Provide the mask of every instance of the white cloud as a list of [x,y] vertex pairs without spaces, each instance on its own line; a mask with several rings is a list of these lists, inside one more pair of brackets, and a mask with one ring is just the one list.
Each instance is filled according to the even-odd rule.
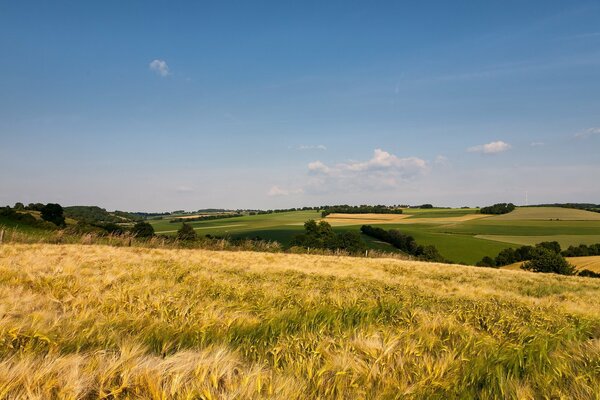
[[496,141],[485,144],[469,147],[466,151],[471,152],[486,154],[496,154],[504,152],[508,150],[513,146],[503,141]]
[[270,188],[270,189],[267,193],[267,195],[271,197],[286,196],[303,193],[303,189],[286,189],[275,185]]
[[578,139],[583,139],[591,137],[591,136],[600,135],[600,128],[596,127],[597,128],[590,128],[578,133],[573,136]]
[[301,145],[297,147],[297,150],[303,151],[308,150],[323,150],[321,151],[327,150],[327,147],[324,145],[320,144],[318,145]]
[[154,71],[154,72],[163,77],[165,77],[169,75],[170,74],[169,69],[169,67],[165,60],[156,59],[152,61],[151,61],[149,65],[150,70]]
[[356,161],[331,165],[327,165],[320,161],[315,161],[308,164],[308,171],[310,179],[306,189],[311,192],[337,191],[337,192],[392,189],[397,188],[403,183],[411,180],[425,173],[428,169],[428,165],[425,160],[415,157],[400,158],[390,153],[380,149],[375,149],[372,158],[366,161]]

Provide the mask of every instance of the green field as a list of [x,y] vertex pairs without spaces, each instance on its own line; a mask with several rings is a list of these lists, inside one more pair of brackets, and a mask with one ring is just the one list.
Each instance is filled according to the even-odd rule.
[[[444,218],[464,216],[477,213],[477,209],[407,209],[404,213],[412,216],[398,224],[370,224],[380,226],[385,229],[397,229],[414,237],[419,244],[436,246],[444,257],[454,262],[475,263],[485,256],[495,256],[504,248],[536,243],[548,240],[556,240],[565,248],[569,246],[584,243],[588,244],[600,242],[600,214],[586,211],[554,207],[529,207],[517,209],[509,214],[472,220],[450,222]],[[320,220],[320,213],[316,211],[296,211],[221,219],[217,220],[190,222],[199,235],[209,234],[234,238],[255,237],[281,242],[284,246],[289,244],[293,236],[302,232],[304,221],[311,219]],[[170,223],[168,219],[151,221],[157,233],[171,235],[179,229],[181,223]],[[395,251],[392,247],[365,237],[366,241],[370,248],[382,250]],[[356,225],[333,227],[337,231],[358,231],[362,224],[358,220]],[[415,224],[410,223],[410,219],[415,219]]]

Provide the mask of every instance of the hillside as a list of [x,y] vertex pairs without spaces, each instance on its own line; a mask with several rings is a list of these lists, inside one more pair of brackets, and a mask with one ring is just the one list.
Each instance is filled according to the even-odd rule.
[[591,399],[600,397],[600,280],[397,260],[194,250],[168,250],[72,245],[13,245],[0,245],[0,350],[0,392],[3,398],[242,398],[302,399],[309,398],[560,398]]

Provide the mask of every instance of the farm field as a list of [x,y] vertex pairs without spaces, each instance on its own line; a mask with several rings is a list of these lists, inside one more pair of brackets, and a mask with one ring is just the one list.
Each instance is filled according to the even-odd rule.
[[6,398],[234,398],[238,399],[375,398],[558,398],[591,399],[600,397],[600,280],[595,279],[396,260],[261,253],[154,249],[72,245],[0,245],[0,339],[4,344],[0,353],[0,393]]
[[[590,244],[600,242],[600,214],[586,211],[553,207],[529,207],[517,209],[510,214],[495,216],[477,214],[477,209],[406,209],[403,214],[371,214],[367,215],[353,214],[331,214],[325,220],[331,223],[336,231],[358,231],[363,224],[369,224],[387,229],[397,229],[414,237],[420,244],[436,246],[444,257],[454,262],[473,264],[485,256],[494,257],[504,248],[536,243],[549,240],[558,240],[564,248],[582,243]],[[234,237],[259,237],[265,239],[278,241],[287,246],[294,236],[302,232],[304,222],[309,219],[321,220],[321,214],[315,210],[290,212],[238,217],[208,221],[190,222],[198,233]],[[181,225],[164,220],[151,221],[157,233],[174,234]],[[393,247],[364,238],[371,248],[394,251]]]

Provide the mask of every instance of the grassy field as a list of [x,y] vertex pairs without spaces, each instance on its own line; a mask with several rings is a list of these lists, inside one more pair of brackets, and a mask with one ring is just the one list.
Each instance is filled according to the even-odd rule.
[[[558,240],[565,249],[568,245],[584,243],[588,244],[600,242],[600,214],[586,211],[553,207],[518,208],[510,214],[499,216],[481,216],[476,209],[406,209],[402,215],[334,215],[327,218],[336,231],[358,231],[363,224],[377,225],[387,229],[396,229],[413,236],[420,244],[436,246],[444,257],[452,261],[473,264],[485,256],[493,257],[504,248],[536,243],[548,240]],[[199,234],[209,234],[236,238],[249,237],[257,237],[281,242],[284,246],[289,244],[294,235],[301,233],[303,223],[309,219],[320,220],[320,213],[312,210],[240,217],[209,221],[190,222]],[[151,222],[158,233],[174,234],[181,224],[161,220]],[[395,250],[389,246],[365,238],[371,248]]]
[[119,248],[96,245],[0,245],[0,398],[75,399],[91,398],[198,399],[341,399],[370,398],[445,399],[449,398],[592,399],[600,398],[600,280],[407,261],[280,254]]

